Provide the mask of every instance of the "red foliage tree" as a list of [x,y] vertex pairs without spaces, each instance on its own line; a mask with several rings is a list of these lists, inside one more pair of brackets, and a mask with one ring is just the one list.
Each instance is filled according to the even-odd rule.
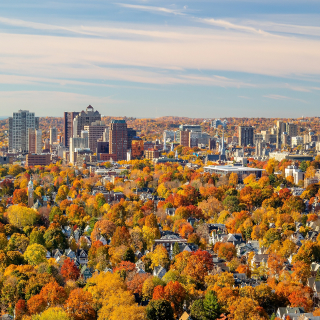
[[61,273],[65,280],[77,280],[80,274],[79,270],[75,264],[74,261],[69,258],[66,258],[61,268]]

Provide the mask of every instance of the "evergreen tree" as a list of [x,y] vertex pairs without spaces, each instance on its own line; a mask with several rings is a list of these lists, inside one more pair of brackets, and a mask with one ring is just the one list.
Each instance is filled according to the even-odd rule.
[[214,291],[210,291],[206,293],[205,298],[203,302],[203,305],[207,320],[214,320],[220,317],[221,313],[222,313],[220,303],[219,305],[218,300],[215,292]]
[[165,320],[163,319],[170,320],[174,320],[173,310],[170,303],[168,301],[160,299],[161,300],[151,300],[146,309],[146,313],[147,317],[148,320]]
[[135,255],[133,250],[131,250],[133,249],[129,247],[126,251],[123,257],[123,261],[129,261],[133,263],[135,262]]
[[197,299],[199,300],[194,301],[191,307],[190,314],[193,320],[207,320],[206,314],[204,310],[203,301],[205,300],[201,299]]
[[320,281],[320,269],[319,267],[316,274],[316,278],[315,281]]
[[270,320],[274,320],[276,317],[275,313],[273,313],[270,318]]
[[173,247],[172,256],[173,258],[178,254],[180,253],[180,248],[178,243],[176,242]]

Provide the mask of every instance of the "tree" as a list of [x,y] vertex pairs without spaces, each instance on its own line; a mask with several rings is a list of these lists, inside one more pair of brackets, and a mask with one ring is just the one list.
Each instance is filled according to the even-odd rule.
[[16,189],[13,194],[13,198],[12,200],[13,204],[28,204],[28,197],[27,190],[25,189]]
[[166,286],[164,290],[164,298],[171,303],[171,305],[174,311],[174,315],[177,317],[182,314],[182,308],[184,300],[186,296],[186,291],[178,281],[172,282],[171,280]]
[[116,225],[111,221],[106,219],[102,219],[104,220],[97,221],[94,226],[94,228],[91,234],[91,239],[94,241],[99,240],[99,237],[102,236],[107,239],[108,239],[112,236],[116,229]]
[[58,249],[62,249],[63,250],[67,248],[67,244],[66,239],[63,233],[62,233],[60,225],[56,223],[51,223],[49,227],[46,231],[44,235],[45,245],[48,250]]
[[238,184],[238,177],[237,173],[232,172],[229,177],[229,184],[235,186]]
[[16,320],[21,320],[24,315],[26,314],[27,310],[26,301],[22,299],[21,299],[16,303],[15,308],[15,316]]
[[41,289],[40,296],[45,302],[47,306],[47,307],[51,307],[61,305],[64,303],[67,297],[66,293],[63,287],[59,286],[57,282],[55,280],[54,282],[50,282]]
[[173,247],[172,256],[173,258],[178,254],[180,253],[180,248],[178,242],[176,242]]
[[65,309],[68,315],[74,319],[75,320],[89,320],[94,319],[96,315],[95,311],[92,306],[93,305],[93,301],[92,296],[90,292],[87,292],[81,289],[74,289],[70,294],[68,299],[65,304]]
[[205,298],[203,304],[205,313],[208,320],[214,320],[221,316],[221,307],[219,303],[215,292],[214,291],[210,291],[206,293]]
[[131,243],[130,235],[127,228],[118,226],[115,231],[112,238],[111,242],[111,246],[118,247],[122,245],[128,246],[129,247]]
[[167,251],[165,247],[161,245],[157,245],[154,251],[152,252],[151,257],[151,263],[152,261],[151,268],[153,269],[158,266],[162,266],[162,267],[166,268],[169,266],[170,262],[169,256]]
[[24,258],[28,261],[28,263],[34,266],[38,265],[43,262],[45,262],[47,261],[46,256],[47,250],[41,245],[37,244],[33,244],[28,246],[24,254]]
[[30,236],[30,245],[34,244],[35,243],[39,244],[44,246],[45,245],[45,241],[43,236],[44,234],[44,232],[39,230],[38,228],[34,228],[31,233]]
[[50,308],[46,310],[42,313],[39,315],[32,316],[32,320],[72,320],[68,315],[62,308],[58,307],[50,307]]
[[27,303],[28,309],[30,314],[36,314],[41,312],[45,310],[46,304],[46,303],[42,297],[38,294],[33,296],[27,301]]
[[161,300],[151,300],[146,309],[146,313],[147,317],[148,320],[164,320],[162,319],[170,320],[174,320],[173,310],[171,306],[170,302],[167,301],[163,299],[159,299]]
[[199,300],[195,300],[192,305],[190,310],[190,314],[192,318],[192,319],[197,320],[204,320],[208,319],[206,317],[205,309],[204,311],[203,299],[197,299]]
[[69,258],[68,258],[66,259],[65,259],[61,268],[61,274],[67,282],[67,280],[77,280],[80,274],[79,270],[75,264],[74,261]]
[[28,208],[24,206],[16,205],[18,206],[11,206],[8,210],[8,217],[9,223],[17,227],[18,228],[22,229],[27,226],[31,226],[35,224],[37,222],[38,216],[37,212],[35,210]]
[[14,233],[11,237],[9,241],[7,246],[7,250],[12,251],[19,251],[23,253],[27,248],[29,244],[29,238],[27,237],[23,234],[18,233]]

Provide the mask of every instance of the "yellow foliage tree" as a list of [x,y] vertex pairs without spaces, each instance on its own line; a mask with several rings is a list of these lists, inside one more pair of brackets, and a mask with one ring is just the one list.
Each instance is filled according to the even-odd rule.
[[31,226],[35,224],[38,218],[38,213],[33,209],[18,205],[14,206],[11,206],[8,210],[8,217],[10,224],[12,224],[17,227],[21,229],[27,226]]

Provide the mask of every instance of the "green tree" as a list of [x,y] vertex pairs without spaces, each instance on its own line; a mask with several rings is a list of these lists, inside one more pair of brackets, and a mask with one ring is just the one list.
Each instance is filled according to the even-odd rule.
[[135,262],[135,256],[134,252],[131,247],[129,247],[124,254],[123,259],[123,261],[129,261],[133,263]]
[[203,304],[203,299],[199,299],[195,301],[194,301],[191,307],[191,315],[192,319],[197,320],[207,320],[206,315]]
[[192,304],[191,311],[191,315],[194,320],[213,320],[217,319],[221,316],[222,310],[222,309],[218,301],[217,294],[213,291],[208,291],[205,296],[206,297],[202,300],[197,300]]
[[172,256],[173,258],[178,254],[180,253],[180,248],[178,243],[176,242],[173,247]]
[[45,245],[45,241],[43,235],[44,235],[42,231],[41,232],[38,228],[34,228],[30,235],[30,245],[34,244],[35,243],[39,244],[44,246]]
[[46,256],[47,250],[42,245],[38,244],[34,244],[28,246],[24,254],[24,258],[28,261],[28,263],[34,266],[38,265],[43,262],[45,262],[47,261]]
[[169,302],[165,300],[160,299],[158,300],[151,300],[146,309],[146,313],[147,317],[148,320],[165,320],[163,319],[170,320],[174,320],[173,310],[170,303]]
[[316,281],[320,281],[320,268],[318,268],[316,275]]
[[222,313],[220,304],[218,303],[218,299],[216,294],[214,291],[210,291],[206,293],[205,298],[203,304],[207,319],[210,320],[214,320],[220,317],[221,313]]

